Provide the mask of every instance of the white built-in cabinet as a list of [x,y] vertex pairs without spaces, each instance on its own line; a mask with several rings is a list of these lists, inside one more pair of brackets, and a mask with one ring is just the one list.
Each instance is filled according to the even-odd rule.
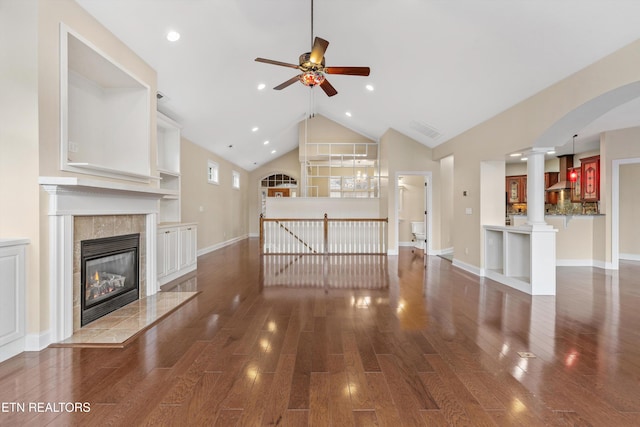
[[168,117],[158,112],[157,115],[157,169],[160,179],[160,187],[168,193],[160,200],[159,213],[159,223],[179,223],[181,219],[180,214],[180,187],[181,183],[180,170],[180,125]]
[[483,275],[491,279],[532,295],[555,295],[556,289],[556,282],[555,235],[557,231],[551,227],[547,227],[535,230],[531,227],[523,226],[518,227],[510,226],[484,225],[484,262]]
[[0,239],[0,362],[24,351],[25,343],[25,276],[26,272],[25,265],[26,247],[28,240],[24,239],[18,240]]
[[160,186],[166,194],[159,202],[159,222],[157,240],[157,253],[158,281],[161,286],[197,268],[197,223],[181,224],[180,194],[181,186],[180,163],[180,132],[181,126],[170,118],[158,112],[157,117],[157,169],[160,179]]
[[158,227],[157,244],[157,251],[158,281],[161,286],[197,268],[197,224],[191,224],[169,225],[162,225]]

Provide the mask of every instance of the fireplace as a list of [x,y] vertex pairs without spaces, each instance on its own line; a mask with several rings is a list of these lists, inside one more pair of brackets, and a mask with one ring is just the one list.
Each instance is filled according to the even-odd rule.
[[140,234],[129,234],[81,241],[81,291],[80,295],[81,305],[81,327],[139,298],[139,260]]

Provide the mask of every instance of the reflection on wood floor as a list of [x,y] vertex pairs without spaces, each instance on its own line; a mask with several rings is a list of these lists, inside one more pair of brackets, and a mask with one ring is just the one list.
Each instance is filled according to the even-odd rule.
[[[197,287],[198,295],[146,331],[124,349],[48,348],[40,352],[24,353],[0,364],[0,402],[89,402],[89,413],[45,412],[10,410],[0,412],[0,425],[225,426],[488,426],[640,426],[640,262],[623,262],[617,272],[584,267],[558,267],[558,297],[532,297],[461,270],[439,257],[423,257],[403,247],[380,271],[388,276],[388,286],[377,288],[260,286],[260,259],[257,239],[248,239],[198,258]],[[337,269],[348,276],[353,260],[335,263]],[[371,280],[369,271],[361,271],[364,280]]]
[[381,289],[389,287],[388,260],[386,256],[375,255],[266,255],[262,257],[261,278],[264,287],[282,286],[293,287],[326,288],[365,289]]

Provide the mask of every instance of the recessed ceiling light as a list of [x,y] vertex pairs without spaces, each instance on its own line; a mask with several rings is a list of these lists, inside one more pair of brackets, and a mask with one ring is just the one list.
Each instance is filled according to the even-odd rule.
[[261,84],[258,84],[257,88],[258,90],[262,90],[265,89],[266,85],[263,83],[259,83]]
[[347,111],[345,114],[346,116],[351,117],[352,117],[352,116],[351,112]]
[[276,150],[272,150],[271,153],[271,154],[275,154],[276,152]]
[[368,84],[365,86],[368,91],[373,91],[374,89],[373,85],[369,84]]
[[512,157],[518,157],[522,156],[522,153],[513,153],[509,155]]
[[545,154],[552,155],[556,153],[556,152],[552,150],[550,151],[549,151]]
[[269,141],[267,140],[263,142],[264,145],[268,145],[269,143]]
[[527,157],[523,157],[522,156],[521,161],[526,161],[529,159]]
[[250,130],[252,130],[252,132],[256,132],[260,129],[258,127],[254,127]]
[[167,33],[167,40],[174,42],[180,39],[180,33],[179,33],[176,31],[172,30]]

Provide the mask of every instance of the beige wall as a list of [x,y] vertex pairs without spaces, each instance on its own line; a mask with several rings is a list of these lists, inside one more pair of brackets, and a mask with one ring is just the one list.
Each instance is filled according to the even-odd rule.
[[440,229],[441,237],[441,241],[440,250],[449,251],[453,249],[453,231],[454,227],[453,216],[453,210],[454,166],[454,156],[448,156],[440,160],[440,176],[441,180],[440,193],[440,211],[441,225]]
[[[149,99],[150,105],[150,159],[154,159],[151,166],[151,173],[155,175],[156,107],[157,75],[152,68],[76,3],[72,0],[39,0],[38,54],[39,68],[39,97],[40,115],[39,119],[40,139],[40,175],[45,176],[74,175],[70,173],[60,171],[60,42],[60,23],[64,23],[75,32],[92,44],[104,54],[150,87]],[[151,181],[149,186],[158,186],[157,181]]]
[[[610,207],[612,202],[612,164],[614,160],[633,159],[640,159],[640,127],[629,128],[606,132],[601,135],[601,156],[600,160],[601,194],[600,209],[601,213],[611,213]],[[612,215],[606,215],[606,262],[612,262],[612,248],[613,244],[612,237]],[[620,228],[618,235],[619,236],[630,231]]]
[[[505,160],[505,154],[535,146],[559,146],[569,141],[577,125],[579,129],[602,112],[586,108],[592,100],[602,101],[601,96],[612,92],[617,96],[613,97],[621,103],[624,96],[637,96],[638,80],[640,73],[640,41],[637,41],[572,75],[441,145],[433,149],[434,159],[439,159],[451,154],[455,154],[454,211],[455,230],[454,237],[454,248],[469,248],[469,253],[462,253],[456,249],[456,259],[470,266],[480,267],[481,253],[481,224],[479,216],[465,215],[464,208],[470,205],[476,212],[480,206],[480,199],[469,198],[463,199],[462,190],[471,190],[473,195],[479,191],[480,162],[484,160]],[[505,203],[497,200],[483,200],[483,203]],[[577,110],[582,114],[571,114]],[[622,93],[617,90],[624,86]]]
[[[183,223],[194,222],[198,223],[198,250],[206,250],[233,239],[241,238],[247,235],[249,228],[248,219],[249,209],[248,196],[251,183],[248,172],[184,138],[181,138],[181,218]],[[219,166],[219,184],[210,184],[207,178],[208,160],[216,162]],[[240,172],[240,189],[232,189],[232,171]]]
[[431,248],[435,251],[442,249],[440,238],[441,234],[440,195],[441,190],[440,173],[440,162],[433,162],[431,149],[400,133],[393,129],[389,129],[380,139],[381,159],[381,195],[380,199],[381,215],[387,212],[389,223],[389,237],[388,248],[391,253],[397,250],[396,241],[397,237],[396,193],[397,195],[396,175],[411,172],[431,173],[431,180],[430,185],[432,196],[430,209],[432,226],[432,235],[427,237],[431,244]]
[[[305,141],[312,143],[371,143],[376,142],[371,139],[359,133],[345,127],[319,114],[312,118],[301,121],[299,125],[299,137],[300,147],[304,148]],[[300,149],[300,160],[304,160],[304,150]]]
[[620,254],[632,255],[636,257],[640,258],[640,227],[638,227],[638,218],[640,218],[640,191],[638,191],[638,183],[640,183],[640,164],[620,165],[619,177],[620,187],[619,199],[620,203],[619,216],[619,227],[621,231],[619,241],[619,250]]
[[0,0],[0,52],[0,114],[2,121],[0,128],[0,238],[29,238],[30,244],[27,248],[26,299],[27,303],[27,333],[39,332],[42,326],[46,327],[48,308],[46,301],[41,300],[47,295],[40,285],[40,240],[39,217],[40,206],[38,180],[38,75],[37,0]]
[[254,170],[249,175],[248,191],[249,221],[249,233],[256,237],[259,233],[260,198],[259,193],[260,181],[264,178],[274,173],[281,173],[286,174],[298,180],[298,195],[300,195],[300,164],[297,148],[289,152],[270,162],[265,164]]

